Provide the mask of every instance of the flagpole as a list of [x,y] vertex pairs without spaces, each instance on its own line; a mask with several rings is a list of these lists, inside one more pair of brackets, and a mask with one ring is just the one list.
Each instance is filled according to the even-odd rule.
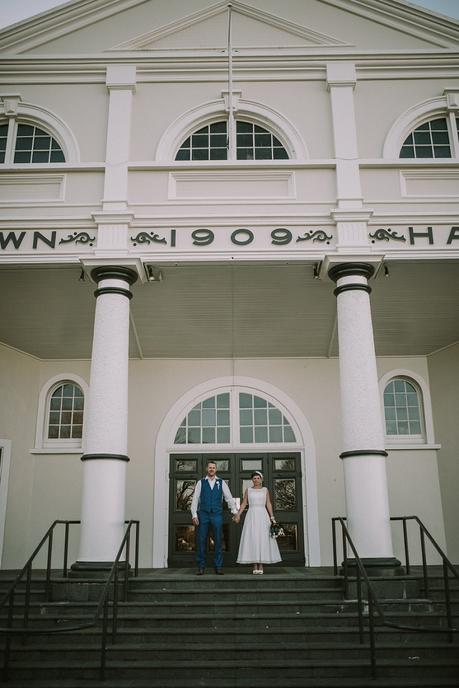
[[228,43],[227,47],[228,53],[228,159],[233,160],[236,158],[235,151],[236,148],[235,143],[235,125],[233,105],[233,97],[232,50],[232,38],[231,34],[232,24],[232,3],[228,3]]

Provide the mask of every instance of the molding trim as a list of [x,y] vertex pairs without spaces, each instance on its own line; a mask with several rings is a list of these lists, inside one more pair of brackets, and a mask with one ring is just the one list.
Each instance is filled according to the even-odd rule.
[[90,453],[81,455],[81,461],[98,460],[114,460],[126,462],[130,462],[130,458],[126,455],[121,454],[101,453],[97,453],[89,454]]
[[[375,271],[375,267],[371,263],[357,262],[351,262],[347,263],[341,263],[333,265],[328,271],[328,275],[331,280],[336,282],[341,278],[346,277],[361,276],[370,279],[373,275]],[[363,288],[367,285],[355,285],[359,288]],[[343,285],[347,287],[354,285]]]
[[[130,285],[134,284],[138,278],[137,272],[130,268],[123,266],[106,266],[104,265],[93,268],[90,273],[93,280],[98,283],[103,280],[113,279],[122,280],[126,282]],[[120,289],[120,293],[124,293],[125,290]],[[103,293],[100,289],[96,292]],[[99,295],[95,292],[96,296]]]
[[359,284],[346,284],[336,288],[333,292],[334,295],[337,296],[343,292],[357,290],[364,291],[370,294],[372,290],[369,285]]
[[[164,132],[157,146],[155,161],[171,163],[180,145],[192,131],[205,124],[209,124],[227,117],[227,111],[225,107],[225,101],[224,97],[220,99],[204,103],[187,111],[178,117]],[[290,159],[297,160],[304,160],[310,157],[305,144],[298,130],[285,116],[270,107],[251,101],[239,99],[237,109],[235,113],[236,117],[245,119],[266,128],[278,138],[289,154]]]
[[98,289],[94,291],[94,295],[97,299],[100,295],[109,294],[117,294],[121,295],[126,296],[129,300],[132,299],[133,295],[129,290],[115,287],[104,287]]
[[351,457],[369,455],[380,455],[386,457],[388,456],[388,452],[384,450],[368,449],[369,450],[362,449],[364,450],[355,450],[342,452],[339,456],[340,459],[345,459]]

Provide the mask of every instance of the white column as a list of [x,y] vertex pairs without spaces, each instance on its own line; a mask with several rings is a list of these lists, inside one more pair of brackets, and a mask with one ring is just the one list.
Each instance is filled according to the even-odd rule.
[[89,401],[87,406],[85,424],[85,452],[82,457],[84,464],[80,546],[78,560],[72,567],[73,571],[82,571],[106,569],[113,563],[124,533],[126,465],[129,460],[127,454],[129,322],[129,302],[132,295],[129,287],[137,278],[137,273],[127,267],[105,266],[94,268],[91,273],[98,286],[95,292],[96,306],[91,367]]
[[370,305],[368,280],[374,272],[373,266],[365,263],[343,263],[333,266],[329,271],[329,277],[338,284],[335,293],[337,299],[343,450],[340,457],[343,461],[345,485],[347,523],[353,540],[360,557],[364,559],[366,565],[381,568],[393,568],[401,564],[393,555],[386,471],[386,455],[384,440],[383,418],[380,404]]

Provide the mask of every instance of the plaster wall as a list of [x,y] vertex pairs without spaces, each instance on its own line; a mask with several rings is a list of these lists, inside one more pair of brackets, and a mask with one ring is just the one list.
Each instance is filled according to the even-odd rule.
[[459,408],[459,343],[432,355],[428,359],[434,420],[437,436],[437,441],[442,445],[438,453],[438,462],[441,492],[447,544],[447,553],[452,562],[459,562],[459,533],[457,525],[459,520],[458,486],[459,482],[459,432],[458,428]]
[[[141,519],[141,566],[151,566],[155,461],[166,461],[168,456],[155,456],[156,437],[166,412],[187,392],[203,382],[226,376],[251,377],[277,387],[300,408],[311,428],[316,459],[318,490],[319,530],[322,564],[331,564],[330,518],[345,513],[342,464],[338,456],[341,450],[338,359],[308,359],[170,360],[131,360],[130,365],[129,396],[129,457],[126,499],[126,517]],[[57,518],[80,518],[82,466],[78,454],[29,454],[34,442],[38,394],[42,385],[55,376],[73,373],[89,381],[89,361],[56,361],[42,362],[3,347],[0,351],[1,380],[13,394],[13,403],[2,409],[2,437],[12,440],[12,456],[5,541],[4,566],[11,567],[20,565],[52,521]],[[392,515],[414,511],[442,542],[443,532],[440,495],[435,450],[392,451],[387,461]],[[387,359],[378,360],[379,374],[403,367],[428,378],[427,363],[424,358]],[[78,533],[72,538],[71,555],[76,557]]]
[[65,77],[58,83],[38,83],[17,84],[15,91],[20,94],[23,101],[30,104],[40,106],[50,111],[65,122],[71,130],[78,143],[81,162],[101,162],[105,160],[106,137],[106,128],[109,98],[107,88],[105,84],[105,69],[101,75],[104,83],[65,83]]
[[356,122],[358,137],[358,150],[360,158],[382,158],[385,139],[391,127],[397,118],[410,108],[426,100],[442,96],[445,88],[457,88],[457,83],[455,78],[423,79],[409,79],[399,80],[389,79],[367,80],[358,80],[355,89],[355,100]]

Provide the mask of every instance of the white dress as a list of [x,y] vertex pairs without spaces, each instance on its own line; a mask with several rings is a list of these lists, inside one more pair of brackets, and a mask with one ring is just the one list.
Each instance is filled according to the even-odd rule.
[[264,487],[260,489],[248,488],[248,502],[249,508],[244,521],[237,560],[238,564],[250,564],[255,563],[268,564],[282,561],[276,539],[270,536],[269,530],[271,522],[266,508],[267,488]]

